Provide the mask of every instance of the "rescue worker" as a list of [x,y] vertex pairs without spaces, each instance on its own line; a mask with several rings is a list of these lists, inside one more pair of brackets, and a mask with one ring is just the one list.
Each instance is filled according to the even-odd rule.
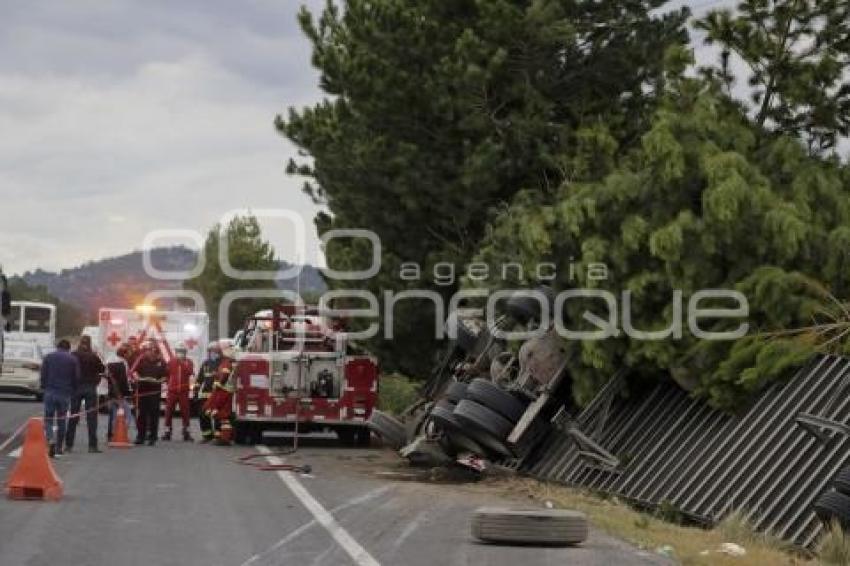
[[133,377],[136,381],[137,415],[137,437],[134,444],[141,445],[147,438],[148,445],[153,446],[156,442],[158,435],[160,400],[162,385],[168,374],[168,370],[159,350],[159,345],[153,340],[148,343],[136,365]]
[[209,416],[212,422],[215,445],[226,446],[232,444],[232,426],[231,422],[232,410],[232,401],[235,378],[233,374],[234,359],[235,353],[232,347],[228,345],[221,349],[221,359],[214,378],[212,394],[204,405],[204,410]]
[[202,442],[206,443],[212,441],[214,437],[212,421],[205,409],[206,403],[210,397],[214,388],[213,386],[221,359],[221,349],[217,343],[211,343],[207,349],[207,358],[200,367],[195,385],[195,398],[200,405],[199,416],[199,423],[202,436]]
[[172,419],[175,406],[179,405],[183,429],[183,440],[191,442],[193,439],[189,431],[190,417],[190,401],[189,397],[192,377],[194,373],[194,366],[192,360],[187,357],[187,347],[181,343],[175,349],[175,356],[167,364],[168,378],[165,414],[165,431],[162,437],[163,441],[170,441],[172,437]]

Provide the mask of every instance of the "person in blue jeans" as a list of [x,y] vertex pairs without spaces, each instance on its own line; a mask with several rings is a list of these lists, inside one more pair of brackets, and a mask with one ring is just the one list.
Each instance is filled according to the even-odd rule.
[[57,349],[44,357],[41,367],[40,378],[41,386],[44,396],[44,411],[45,431],[49,447],[49,454],[52,458],[62,454],[62,445],[66,432],[66,423],[69,404],[80,380],[80,366],[77,358],[70,353],[70,342],[64,339],[57,342]]
[[[99,453],[97,437],[98,412],[97,399],[97,387],[106,369],[100,357],[93,351],[90,337],[83,334],[77,349],[73,353],[80,365],[80,378],[75,392],[71,399],[71,403],[64,449],[70,453],[75,443],[76,430],[81,414],[85,414],[88,436],[88,452],[93,453]],[[85,410],[81,410],[84,404]]]

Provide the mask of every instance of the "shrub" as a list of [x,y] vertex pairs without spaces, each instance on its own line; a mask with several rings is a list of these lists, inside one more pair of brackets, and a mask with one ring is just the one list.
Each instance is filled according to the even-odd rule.
[[379,385],[379,392],[378,407],[383,411],[398,415],[417,400],[419,385],[405,376],[398,374],[390,374],[381,377]]

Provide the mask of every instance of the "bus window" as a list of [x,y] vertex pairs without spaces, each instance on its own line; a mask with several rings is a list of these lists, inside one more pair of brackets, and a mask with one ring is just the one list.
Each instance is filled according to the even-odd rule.
[[24,332],[49,333],[51,330],[51,310],[43,307],[26,307],[24,313]]
[[21,332],[21,307],[17,305],[13,305],[11,311],[9,322],[11,323],[11,332]]

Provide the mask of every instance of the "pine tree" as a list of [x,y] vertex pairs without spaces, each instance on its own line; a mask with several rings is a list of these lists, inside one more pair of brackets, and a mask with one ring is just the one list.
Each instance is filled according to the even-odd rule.
[[[397,273],[401,262],[417,262],[427,274],[437,262],[465,263],[475,252],[496,209],[522,189],[552,194],[564,179],[593,178],[599,168],[592,151],[602,138],[614,152],[640,138],[663,90],[663,59],[667,47],[686,43],[685,10],[654,16],[665,0],[583,2],[569,0],[348,0],[343,11],[330,2],[317,20],[305,9],[300,17],[303,30],[313,45],[313,63],[321,72],[321,86],[330,98],[314,107],[291,111],[278,119],[276,127],[312,159],[290,164],[290,172],[310,177],[304,191],[330,210],[315,220],[320,233],[332,228],[369,228],[379,235],[384,249],[382,273],[361,286],[377,291],[405,289]],[[394,342],[373,345],[386,366],[421,376],[427,374],[434,346],[433,312],[425,305],[406,305],[398,314]],[[341,242],[328,252],[328,261],[336,267],[368,265],[369,249]],[[424,286],[448,296],[456,289],[427,282]]]
[[719,45],[722,49],[720,68],[708,72],[730,84],[735,76],[730,67],[740,60],[748,70],[755,123],[768,131],[803,138],[812,153],[833,152],[839,138],[850,134],[850,79],[846,72],[850,58],[850,4],[843,0],[745,0],[739,4],[736,13],[726,10],[714,11],[695,25],[707,32],[706,43]]

